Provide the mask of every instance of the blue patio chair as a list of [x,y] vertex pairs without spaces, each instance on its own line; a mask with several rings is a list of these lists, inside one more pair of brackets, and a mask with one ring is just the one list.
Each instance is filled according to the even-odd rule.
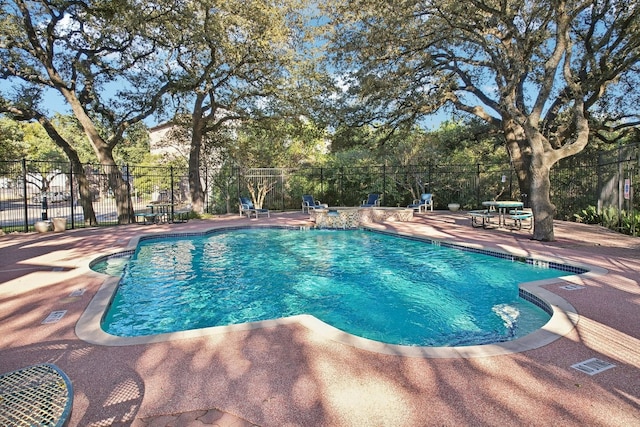
[[270,210],[261,208],[256,208],[253,203],[249,198],[245,197],[239,197],[239,213],[242,217],[245,213],[249,219],[253,213],[257,219],[260,214],[265,214],[270,218]]
[[361,205],[361,207],[375,207],[380,206],[380,194],[370,193],[368,196],[367,200],[363,201]]
[[424,210],[426,213],[427,207],[433,212],[433,193],[422,193],[420,199],[414,200],[412,204],[408,205],[407,208],[412,208],[420,213]]
[[328,204],[324,204],[319,201],[314,199],[315,198],[311,195],[303,195],[302,198],[302,212],[304,213],[306,209],[307,214],[308,213],[310,209],[320,209],[324,208],[324,209],[328,208]]

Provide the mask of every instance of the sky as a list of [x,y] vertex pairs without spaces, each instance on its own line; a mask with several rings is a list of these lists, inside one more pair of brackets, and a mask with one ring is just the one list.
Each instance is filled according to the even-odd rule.
[[[45,90],[41,104],[44,113],[49,117],[53,116],[56,112],[62,115],[71,115],[72,112],[70,107],[62,95],[58,92],[52,89]],[[8,81],[0,79],[0,93],[3,95],[9,95],[15,91],[15,90]],[[164,122],[153,116],[145,120],[145,124],[149,127],[153,127]]]
[[[42,103],[47,115],[50,117],[57,113],[64,115],[70,115],[72,112],[69,106],[61,94],[54,90],[50,89],[45,92]],[[436,130],[444,122],[452,119],[451,113],[442,111],[432,116],[425,118],[421,121],[421,125],[427,130]],[[149,128],[165,123],[167,119],[162,120],[155,116],[151,116],[144,121]],[[0,80],[0,93],[7,95],[11,93],[13,89],[7,80]]]

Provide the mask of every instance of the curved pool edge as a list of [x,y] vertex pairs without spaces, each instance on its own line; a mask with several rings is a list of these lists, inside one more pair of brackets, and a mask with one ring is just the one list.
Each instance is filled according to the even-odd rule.
[[359,349],[382,354],[409,357],[436,358],[470,358],[503,355],[523,352],[544,346],[570,333],[578,322],[579,316],[573,306],[560,297],[534,283],[526,284],[527,290],[547,302],[553,311],[551,319],[540,329],[516,340],[493,344],[452,347],[437,347],[409,346],[384,343],[353,335],[336,328],[311,315],[305,314],[277,319],[214,327],[146,336],[128,337],[120,337],[106,333],[100,326],[102,317],[120,280],[114,276],[105,281],[77,322],[76,327],[76,334],[80,339],[89,343],[106,346],[118,346],[141,345],[177,340],[196,338],[265,328],[269,328],[297,323],[321,337]]
[[[108,307],[117,288],[120,278],[111,276],[107,277],[77,321],[75,331],[78,338],[92,344],[107,346],[119,346],[142,345],[177,340],[196,338],[265,328],[269,328],[297,323],[324,338],[360,349],[382,354],[409,357],[434,358],[471,358],[504,355],[518,353],[543,347],[570,333],[578,323],[580,317],[575,308],[562,297],[542,287],[565,282],[572,283],[579,281],[580,275],[599,276],[607,273],[606,269],[582,264],[570,264],[590,270],[588,272],[520,284],[521,289],[541,299],[552,312],[549,321],[540,329],[515,340],[491,344],[451,347],[410,346],[384,343],[350,334],[332,326],[311,315],[305,314],[276,319],[174,332],[147,336],[121,337],[106,333],[101,327],[102,318]],[[142,235],[132,238],[127,249],[136,247],[139,241],[148,238],[159,238],[168,236],[162,233]],[[228,227],[216,227],[199,234],[230,228]],[[510,253],[487,248],[487,251],[509,254]],[[464,244],[454,243],[464,248]],[[172,232],[171,236],[181,235]],[[436,239],[424,238],[432,241]]]

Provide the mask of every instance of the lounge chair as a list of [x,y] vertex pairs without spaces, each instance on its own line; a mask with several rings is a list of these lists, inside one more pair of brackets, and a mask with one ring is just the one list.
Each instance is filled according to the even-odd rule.
[[420,199],[414,200],[412,204],[408,205],[407,208],[412,208],[420,213],[424,210],[426,212],[428,206],[432,212],[433,210],[433,197],[432,193],[422,193]]
[[253,213],[257,219],[260,214],[265,214],[270,218],[270,211],[267,209],[259,208],[255,208],[252,201],[246,197],[239,197],[239,212],[242,217],[245,213],[249,219]]
[[363,201],[361,205],[361,207],[375,207],[380,206],[380,194],[370,193],[368,196],[367,200]]
[[304,213],[306,209],[307,214],[311,209],[324,209],[328,208],[328,204],[324,204],[319,201],[314,199],[315,198],[311,195],[303,195],[302,198],[302,212]]

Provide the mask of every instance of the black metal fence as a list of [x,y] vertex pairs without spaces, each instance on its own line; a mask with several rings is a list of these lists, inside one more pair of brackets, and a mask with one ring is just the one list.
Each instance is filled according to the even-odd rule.
[[312,194],[317,199],[334,206],[357,206],[366,199],[368,193],[378,193],[382,195],[382,206],[406,206],[425,192],[434,193],[435,208],[446,208],[448,204],[454,202],[459,203],[465,208],[472,208],[479,205],[482,200],[492,199],[500,194],[502,198],[521,198],[513,170],[507,165],[476,165],[377,166],[361,167],[282,169],[278,168],[266,169],[236,169],[224,172],[215,171],[210,180],[215,183],[220,178],[227,186],[218,193],[211,193],[212,210],[220,213],[225,211],[223,201],[219,198],[234,194],[236,200],[239,195],[251,196],[251,188],[269,188],[262,207],[277,210],[300,209],[302,194]]
[[[87,221],[80,203],[79,186],[79,174],[74,172],[69,163],[21,160],[17,162],[0,162],[0,227],[5,231],[30,231],[36,222],[56,218],[66,218],[67,228],[76,228],[85,226]],[[176,203],[188,204],[188,175],[186,171],[166,168],[124,165],[118,168],[124,180],[128,183],[129,199],[134,210],[143,210],[153,201],[172,201]],[[83,173],[89,185],[92,203],[98,225],[112,225],[118,222],[115,198],[109,184],[110,167],[97,164],[84,164]],[[130,221],[136,221],[133,216]]]
[[[354,206],[360,204],[370,192],[382,194],[382,206],[406,206],[424,192],[433,193],[435,209],[446,209],[449,203],[459,203],[463,209],[479,208],[482,201],[496,198],[522,200],[527,203],[526,194],[521,194],[514,170],[507,164],[473,164],[469,165],[450,165],[343,167],[306,167],[293,169],[273,168],[204,168],[201,173],[206,196],[206,212],[219,214],[238,212],[238,196],[254,196],[262,202],[262,206],[277,211],[300,210],[302,194],[312,194],[317,199],[334,206]],[[622,224],[629,213],[640,209],[633,195],[633,184],[640,179],[640,151],[635,144],[600,153],[598,157],[582,155],[563,160],[553,168],[551,175],[551,198],[558,209],[556,218],[572,220],[574,216],[590,206],[596,206],[598,211],[613,210]],[[77,176],[68,163],[58,163],[23,160],[15,162],[0,162],[0,226],[5,231],[27,231],[33,229],[34,223],[43,219],[66,218],[68,228],[84,227],[86,223],[79,201]],[[118,168],[127,184],[133,211],[145,210],[152,201],[164,201],[188,207],[189,203],[188,171],[172,168],[123,165]],[[102,165],[86,164],[83,173],[88,182],[98,225],[117,224],[116,202],[109,186],[109,169]],[[631,225],[635,229],[635,219]]]

